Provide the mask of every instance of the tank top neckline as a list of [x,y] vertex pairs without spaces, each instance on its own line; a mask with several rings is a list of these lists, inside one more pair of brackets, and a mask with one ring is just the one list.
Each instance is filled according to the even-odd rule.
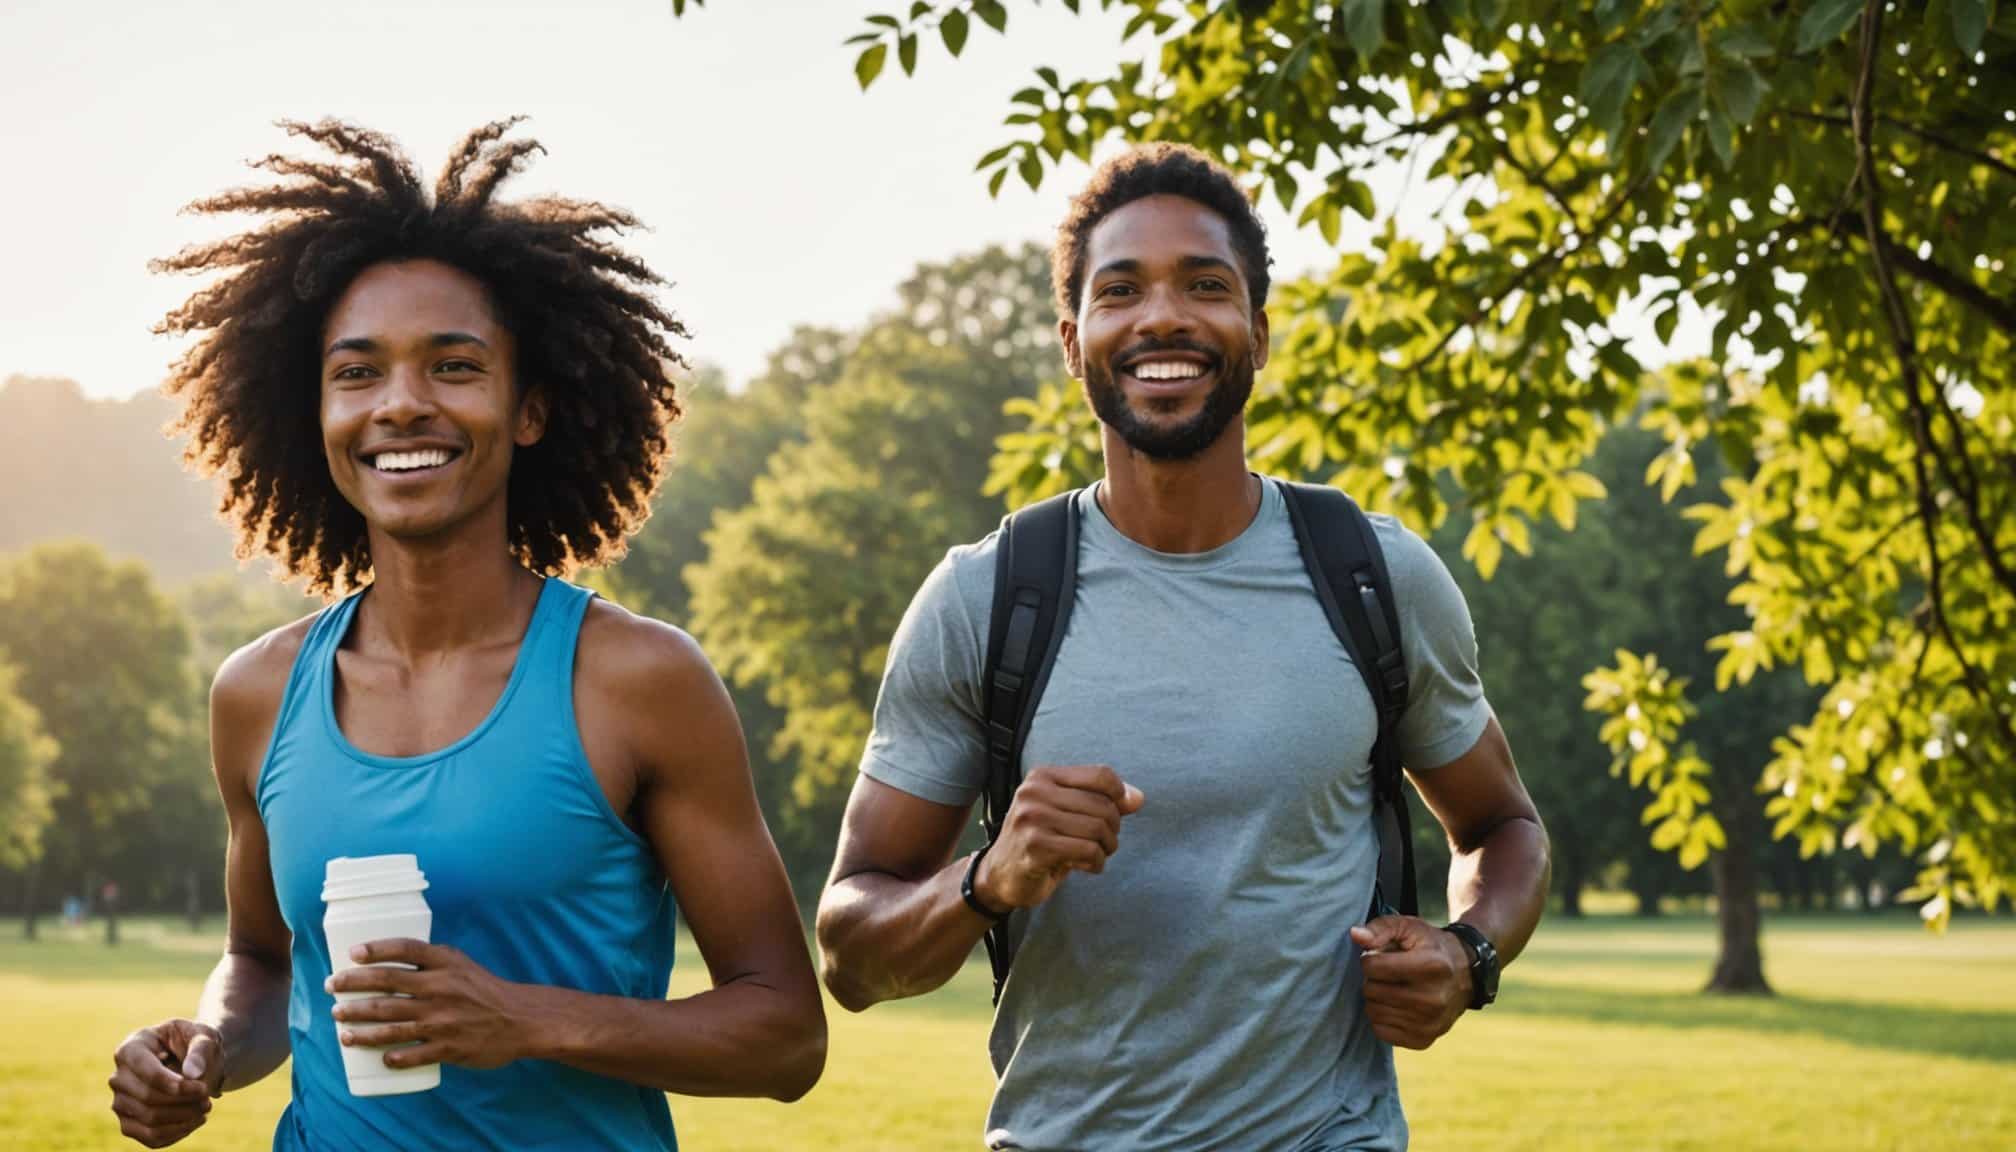
[[533,614],[520,641],[510,677],[487,715],[472,730],[443,748],[412,756],[393,757],[368,752],[354,745],[340,727],[334,707],[334,692],[337,676],[337,654],[349,630],[366,589],[357,592],[336,606],[325,651],[318,654],[322,682],[319,693],[324,728],[332,745],[350,759],[367,766],[390,769],[417,768],[442,761],[473,745],[500,721],[522,682],[531,673],[534,649],[556,602],[557,580],[544,577]]

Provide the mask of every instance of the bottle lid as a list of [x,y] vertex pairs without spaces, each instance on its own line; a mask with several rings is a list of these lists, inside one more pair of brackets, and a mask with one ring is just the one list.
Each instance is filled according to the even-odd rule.
[[325,869],[325,883],[322,893],[323,902],[407,893],[418,893],[429,886],[417,863],[417,856],[413,854],[393,854],[358,858],[340,857],[329,859]]

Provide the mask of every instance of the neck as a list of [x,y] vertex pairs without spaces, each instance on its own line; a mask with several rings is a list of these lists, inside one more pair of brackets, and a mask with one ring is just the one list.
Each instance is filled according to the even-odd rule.
[[408,660],[521,636],[535,604],[542,581],[514,558],[506,545],[506,525],[500,517],[495,523],[470,524],[436,538],[400,540],[375,529],[370,532],[373,580],[358,610],[356,634],[360,642],[396,652]]
[[1179,461],[1158,460],[1132,449],[1110,427],[1102,429],[1107,473],[1098,494],[1106,517],[1121,533],[1153,551],[1176,554],[1206,552],[1230,542],[1248,527],[1258,511],[1261,491],[1258,480],[1249,473],[1244,454],[1244,417],[1235,419],[1214,442],[1196,457]]

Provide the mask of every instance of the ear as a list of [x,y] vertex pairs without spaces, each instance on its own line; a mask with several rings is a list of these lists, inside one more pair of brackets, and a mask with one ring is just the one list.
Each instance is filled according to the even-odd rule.
[[1257,311],[1254,315],[1251,328],[1253,343],[1252,359],[1256,371],[1265,367],[1270,353],[1270,320],[1264,308]]
[[548,413],[547,399],[542,389],[532,388],[527,390],[519,405],[513,439],[518,447],[529,447],[539,442],[544,435]]
[[1063,318],[1058,321],[1057,331],[1063,349],[1068,375],[1075,380],[1083,380],[1083,356],[1078,341],[1078,326],[1075,318]]

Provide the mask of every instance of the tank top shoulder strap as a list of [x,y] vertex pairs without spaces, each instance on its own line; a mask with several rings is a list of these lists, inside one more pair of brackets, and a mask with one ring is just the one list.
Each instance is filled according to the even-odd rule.
[[528,671],[539,680],[542,691],[559,691],[571,700],[573,673],[580,630],[590,603],[596,595],[592,590],[555,578],[550,578],[540,602],[539,614],[545,618],[536,622],[537,626],[527,631],[532,642],[522,658],[529,660]]
[[293,661],[268,741],[255,788],[255,799],[263,807],[266,793],[276,766],[276,755],[288,743],[292,730],[305,722],[320,722],[316,707],[323,679],[331,673],[331,648],[340,643],[347,630],[361,596],[361,590],[326,606],[315,615]]

